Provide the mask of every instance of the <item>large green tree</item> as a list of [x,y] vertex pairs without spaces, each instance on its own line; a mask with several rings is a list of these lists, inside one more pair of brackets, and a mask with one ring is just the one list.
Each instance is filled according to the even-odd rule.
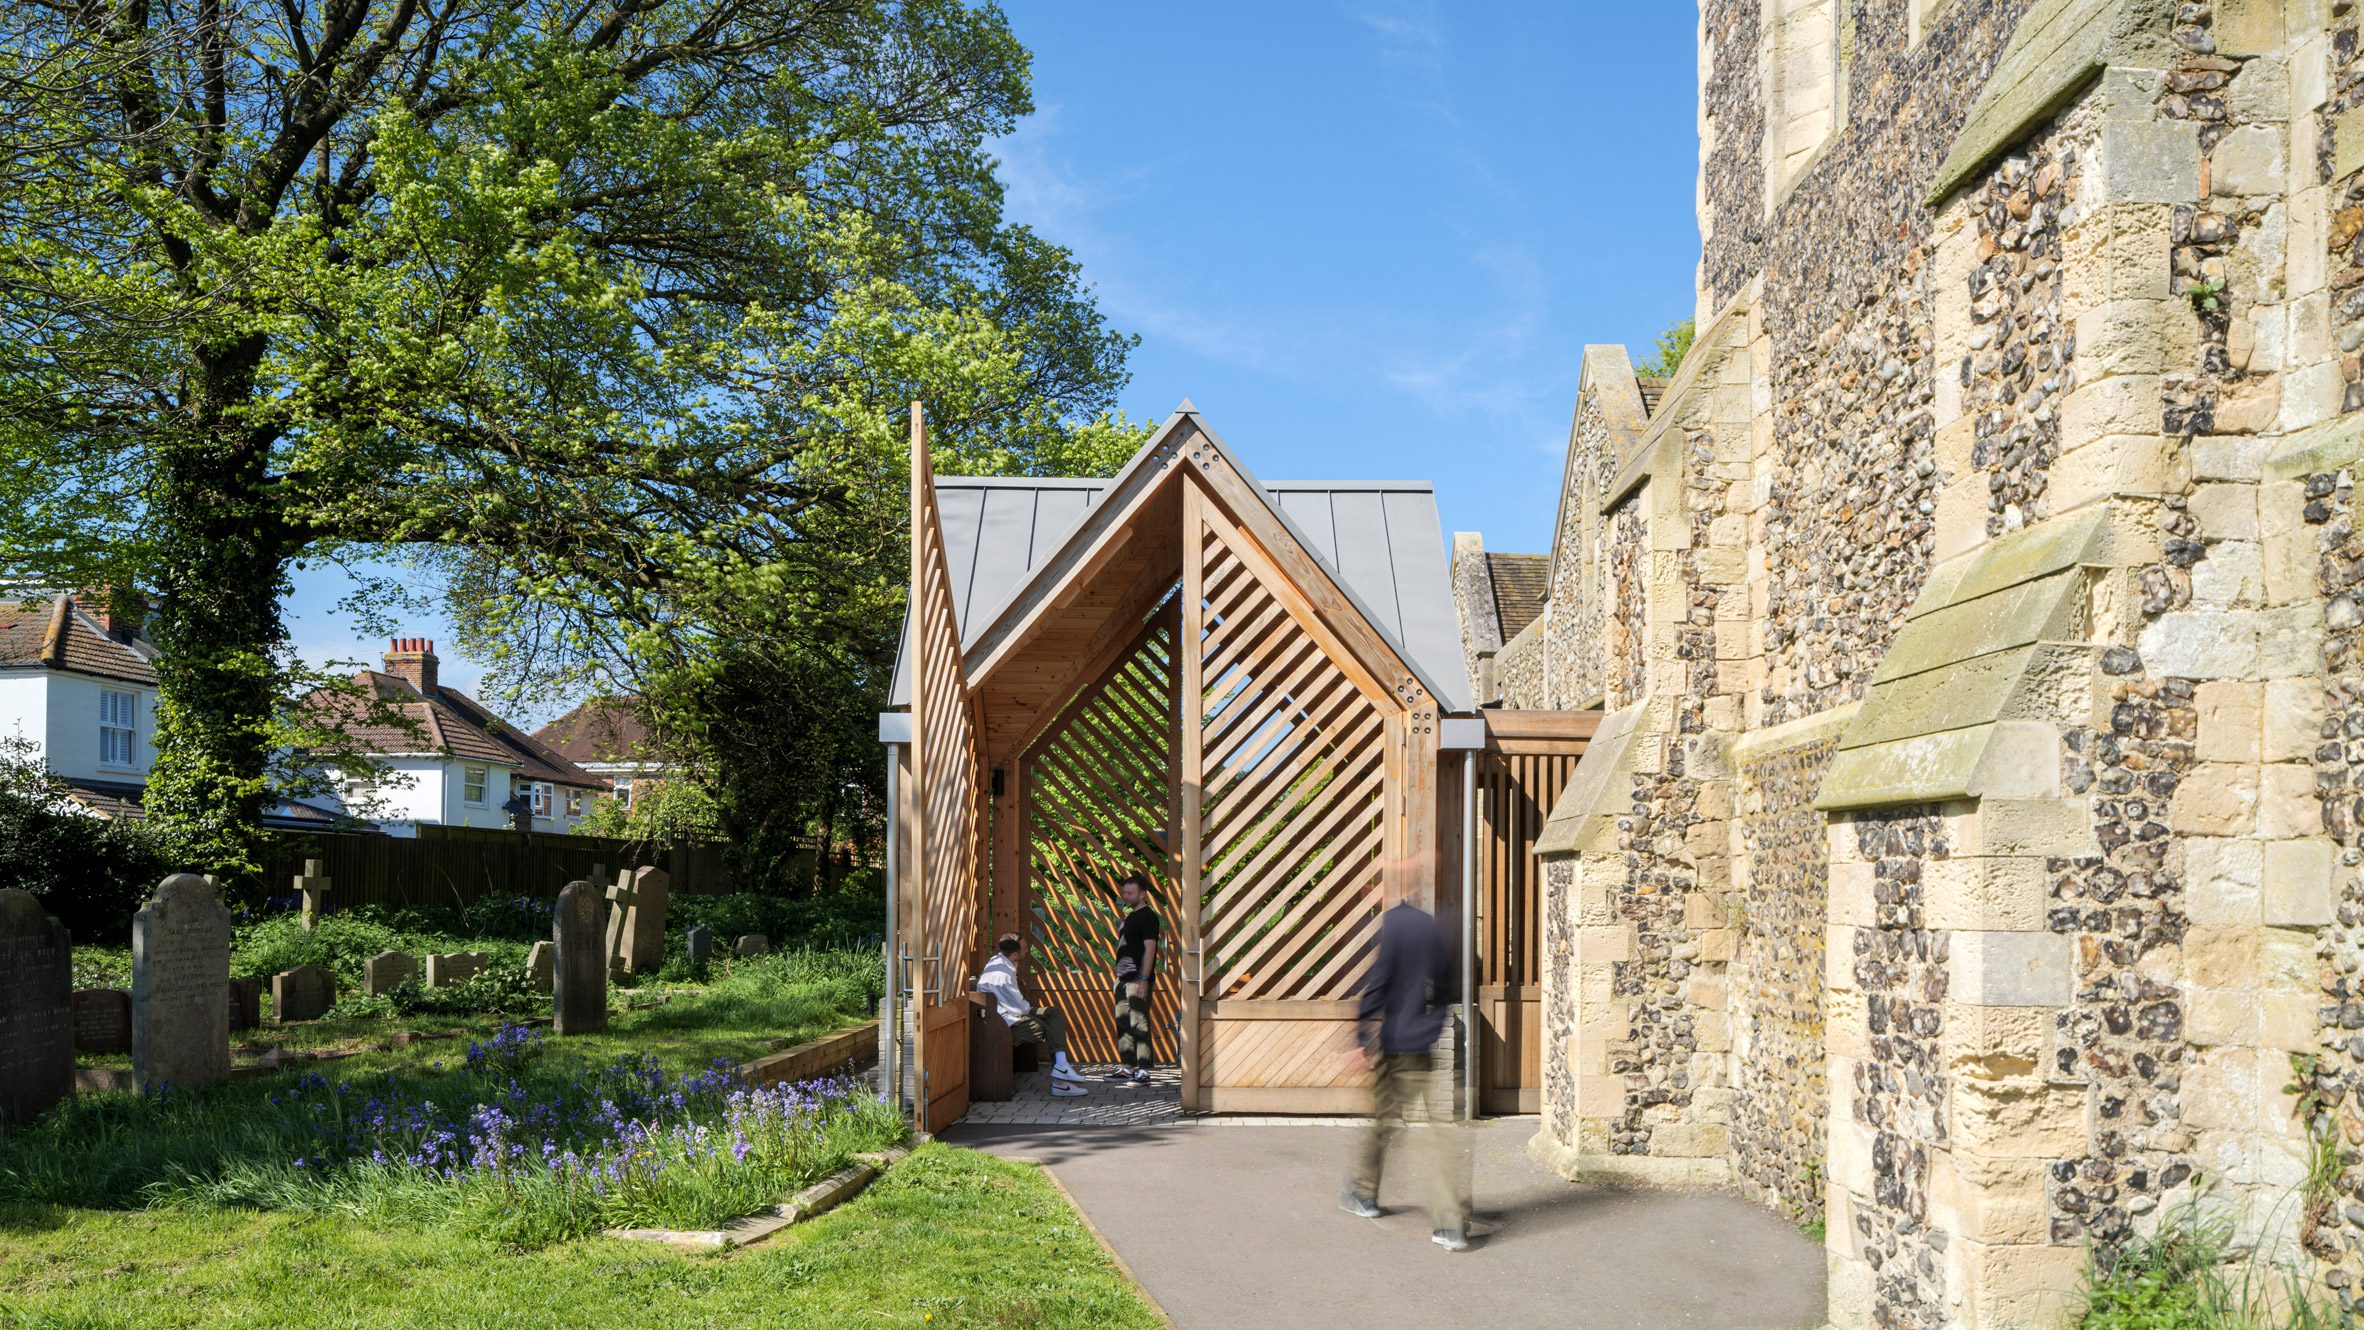
[[1035,470],[1122,433],[1068,427],[1105,410],[1129,342],[1106,331],[1065,252],[1004,221],[984,144],[1027,109],[1026,57],[997,10],[947,0],[14,0],[0,10],[0,580],[143,587],[154,596],[149,631],[163,651],[151,812],[215,868],[247,864],[293,673],[279,602],[298,563],[401,550],[432,553],[520,659],[635,659],[634,669],[714,687],[749,616],[814,643],[814,660],[859,660],[878,638],[847,627],[893,616],[900,403],[926,400],[951,466]]

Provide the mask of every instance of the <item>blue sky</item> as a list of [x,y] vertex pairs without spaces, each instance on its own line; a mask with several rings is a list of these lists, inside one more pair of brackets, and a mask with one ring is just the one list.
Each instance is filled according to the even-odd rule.
[[[1265,478],[1429,479],[1435,483],[1446,531],[1482,530],[1491,549],[1546,548],[1582,345],[1620,341],[1642,355],[1670,322],[1689,315],[1696,250],[1695,7],[1680,0],[1579,0],[1110,4],[1103,0],[1004,0],[1017,36],[1034,51],[1036,113],[997,146],[1011,217],[1074,249],[1113,326],[1142,335],[1121,405],[1136,419],[1157,420],[1187,396]],[[385,645],[334,611],[342,580],[310,572],[298,576],[290,627],[308,659],[374,659]],[[480,670],[447,654],[443,676],[471,689]],[[417,615],[404,631],[448,639],[448,625]]]

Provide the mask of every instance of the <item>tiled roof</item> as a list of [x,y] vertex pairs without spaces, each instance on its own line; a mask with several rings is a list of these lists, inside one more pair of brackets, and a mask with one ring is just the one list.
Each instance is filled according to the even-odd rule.
[[[69,780],[62,782],[65,793],[77,803],[108,820],[144,817],[144,783],[95,780]],[[336,825],[340,820],[336,813],[313,805],[281,798],[266,807],[261,820],[268,826],[320,829]]]
[[1542,613],[1549,587],[1549,556],[1540,554],[1488,553],[1486,559],[1503,641],[1512,640]]
[[[438,687],[432,697],[423,697],[409,680],[379,671],[362,671],[353,682],[384,704],[372,710],[381,715],[364,715],[363,700],[350,694],[323,690],[313,695],[311,704],[332,718],[344,717],[343,732],[364,750],[381,754],[443,754],[515,767],[529,779],[588,789],[605,789],[609,783],[583,770],[537,738],[502,721],[467,695],[447,687]],[[381,714],[389,711],[409,724],[398,724]]]
[[534,733],[535,739],[556,753],[574,763],[605,763],[658,761],[637,697],[601,697],[587,701]]
[[28,597],[13,595],[0,597],[0,669],[49,668],[152,686],[158,682],[151,662],[155,649],[136,637],[124,640],[109,636],[89,610],[70,594],[45,594]]

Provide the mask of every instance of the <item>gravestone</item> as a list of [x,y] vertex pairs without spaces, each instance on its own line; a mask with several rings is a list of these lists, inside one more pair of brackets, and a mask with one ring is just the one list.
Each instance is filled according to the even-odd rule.
[[607,1029],[607,958],[601,946],[601,897],[598,889],[586,881],[569,882],[559,895],[553,923],[555,1032],[561,1037],[598,1032]]
[[485,968],[487,957],[482,953],[460,953],[432,954],[427,957],[425,969],[425,986],[429,988],[442,988],[459,984],[481,972]]
[[74,1035],[71,954],[67,932],[30,893],[15,889],[0,890],[0,1124],[26,1124],[72,1093],[74,1084]]
[[604,952],[608,972],[616,977],[629,972],[630,909],[634,896],[631,873],[627,870],[603,888],[606,903]]
[[192,873],[168,876],[135,917],[133,931],[132,1039],[135,1078],[142,1089],[190,1088],[226,1079],[230,1072],[228,978],[231,931],[230,914],[206,879]]
[[364,990],[371,996],[384,997],[391,993],[395,986],[407,980],[415,980],[419,972],[418,961],[408,954],[396,951],[385,951],[364,962]]
[[636,869],[631,876],[631,897],[626,913],[623,944],[626,971],[637,975],[653,975],[662,968],[665,939],[665,922],[669,890],[669,878],[665,871],[652,866]]
[[306,931],[312,930],[318,917],[325,912],[325,902],[331,883],[324,873],[324,862],[318,859],[306,859],[303,874],[294,879],[294,885],[302,900],[302,928]]
[[767,936],[757,933],[739,936],[736,945],[737,954],[742,958],[768,955],[771,949]]
[[271,983],[275,1020],[281,1024],[317,1020],[335,1004],[335,985],[333,975],[327,970],[311,965],[301,965],[275,975]]
[[128,1053],[131,1048],[131,995],[129,989],[90,989],[75,991],[72,996],[75,1050],[79,1052],[109,1054]]
[[713,934],[711,929],[703,925],[692,925],[686,931],[686,952],[689,963],[694,969],[702,970],[710,964],[713,951]]
[[228,981],[230,1010],[229,1027],[233,1032],[258,1028],[260,1023],[261,980],[253,978],[235,978]]
[[546,995],[554,992],[555,943],[548,940],[534,942],[528,958],[528,971],[530,980],[537,991]]

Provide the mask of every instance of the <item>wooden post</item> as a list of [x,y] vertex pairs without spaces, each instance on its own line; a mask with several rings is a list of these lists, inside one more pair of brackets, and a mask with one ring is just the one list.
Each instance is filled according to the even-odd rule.
[[1420,686],[1407,682],[1406,687],[1412,698],[1403,720],[1402,770],[1402,825],[1404,868],[1401,897],[1434,914],[1438,906],[1437,894],[1439,717],[1437,704]]
[[[1027,905],[1026,762],[1013,758],[1004,770],[1002,795],[993,800],[991,832],[993,840],[990,925],[984,941],[989,953],[1003,934],[1015,933],[1026,937]],[[1026,966],[1030,974],[1034,958],[1029,953]]]
[[1176,652],[1179,671],[1175,702],[1176,732],[1170,778],[1178,825],[1175,845],[1177,926],[1182,950],[1179,972],[1180,1024],[1177,1041],[1184,1112],[1200,1112],[1206,1096],[1202,1087],[1203,1053],[1200,1013],[1205,966],[1200,914],[1202,901],[1204,686],[1203,678],[1204,496],[1194,476],[1182,476],[1182,582]]

